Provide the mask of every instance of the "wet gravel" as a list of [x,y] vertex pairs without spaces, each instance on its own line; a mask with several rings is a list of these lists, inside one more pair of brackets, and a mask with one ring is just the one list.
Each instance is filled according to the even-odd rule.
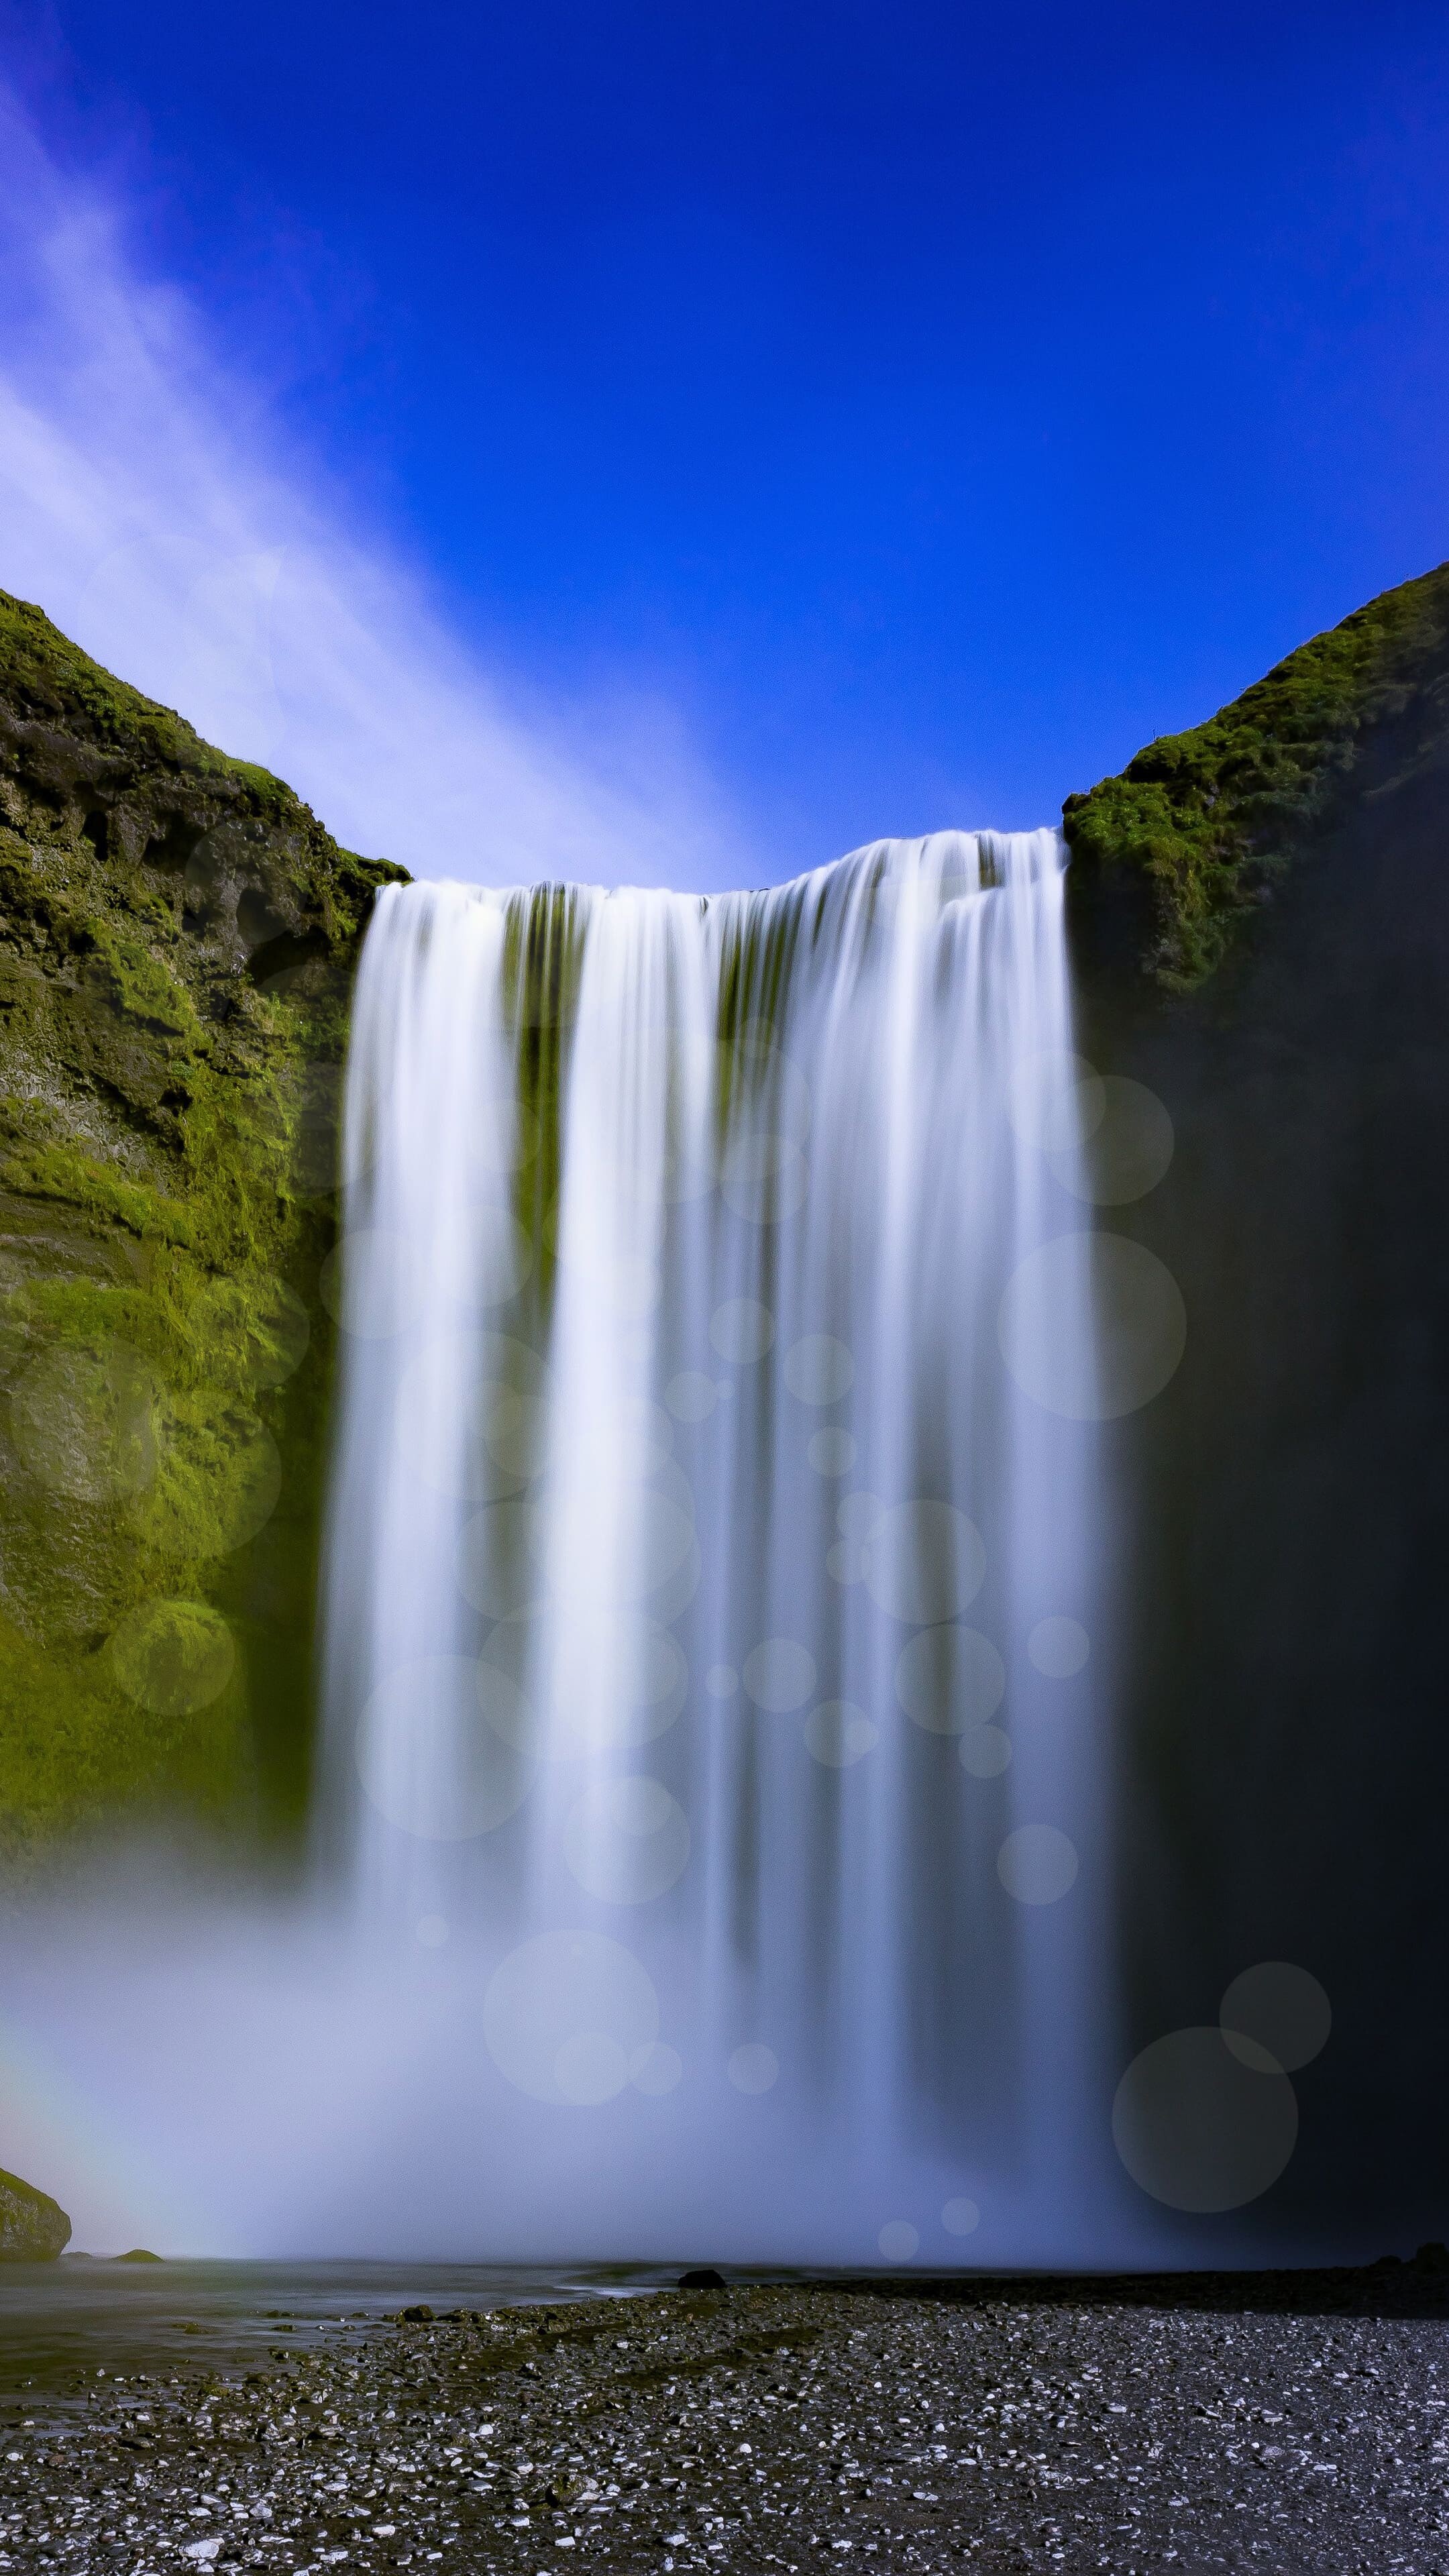
[[976,2283],[951,2289],[754,2286],[341,2327],[326,2350],[274,2356],[244,2377],[97,2375],[70,2417],[8,2432],[0,2482],[0,2568],[151,2571],[215,2567],[557,2571],[582,2559],[613,2570],[803,2571],[855,2564],[883,2569],[1110,2570],[1117,2576],[1223,2569],[1449,2576],[1449,2321],[1442,2297],[1259,2302],[1096,2286]]

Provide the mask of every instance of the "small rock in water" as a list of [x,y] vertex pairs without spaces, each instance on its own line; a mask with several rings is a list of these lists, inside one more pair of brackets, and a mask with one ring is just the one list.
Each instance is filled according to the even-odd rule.
[[689,2290],[724,2290],[727,2285],[723,2276],[716,2268],[705,2266],[686,2270],[679,2278],[678,2288]]
[[124,2263],[160,2263],[163,2259],[149,2249],[135,2247],[117,2256],[113,2260]]
[[71,2221],[55,2200],[13,2174],[0,2169],[0,2260],[41,2261],[57,2259],[71,2236]]
[[400,2313],[400,2321],[409,2323],[434,2322],[434,2313],[430,2306],[423,2304],[415,2304],[405,2308]]

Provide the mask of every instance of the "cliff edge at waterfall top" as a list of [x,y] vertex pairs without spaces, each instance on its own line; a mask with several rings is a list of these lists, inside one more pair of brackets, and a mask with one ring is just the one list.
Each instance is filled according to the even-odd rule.
[[1355,805],[1443,773],[1449,762],[1449,563],[1381,595],[1293,653],[1204,724],[1149,744],[1116,776],[1065,800],[1063,828],[1081,872],[1147,900],[1146,961],[1168,989],[1191,990],[1211,977],[1273,893],[1276,881]]
[[[323,1272],[336,1233],[337,1125],[349,999],[358,946],[378,886],[404,872],[344,851],[281,781],[209,748],[184,721],[103,672],[32,607],[0,594],[0,1429],[0,1832],[13,1861],[99,1820],[185,1814],[233,1837],[294,1832],[306,1809],[312,1757],[314,1610],[333,1331]],[[1069,903],[1086,960],[1147,969],[1167,993],[1227,994],[1237,956],[1274,938],[1273,894],[1350,811],[1370,818],[1449,766],[1449,566],[1380,597],[1296,653],[1203,726],[1149,745],[1121,774],[1068,801]]]

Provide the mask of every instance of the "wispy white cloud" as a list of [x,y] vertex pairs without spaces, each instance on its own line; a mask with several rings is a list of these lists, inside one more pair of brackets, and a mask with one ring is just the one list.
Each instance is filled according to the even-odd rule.
[[124,206],[63,174],[14,98],[0,97],[0,586],[36,601],[92,655],[192,721],[209,740],[287,776],[346,845],[399,859],[416,872],[512,883],[541,876],[706,886],[737,882],[745,868],[736,833],[674,710],[627,690],[593,710],[547,709],[479,662],[449,631],[421,576],[350,520],[345,497],[268,422],[265,402],[212,345],[203,318],[167,283],[145,277],[127,244]]

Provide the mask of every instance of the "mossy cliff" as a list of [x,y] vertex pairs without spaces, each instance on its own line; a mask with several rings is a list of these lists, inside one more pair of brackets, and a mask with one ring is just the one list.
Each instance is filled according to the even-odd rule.
[[1208,721],[1182,734],[1162,737],[1137,754],[1123,773],[1065,801],[1064,824],[1078,886],[1095,877],[1138,888],[1148,899],[1147,962],[1166,986],[1189,990],[1213,973],[1305,840],[1328,823],[1344,799],[1438,754],[1449,726],[1449,569],[1448,565],[1385,593],[1300,648]]
[[29,606],[0,593],[0,1837],[13,1851],[98,1814],[178,1805],[236,1824],[301,1807],[310,1739],[314,1597],[331,1340],[318,1277],[334,1232],[337,1120],[348,995],[360,938],[379,882],[403,872],[341,850],[287,786],[205,745],[183,720],[110,677]]
[[1362,2222],[1361,2250],[1444,2232],[1449,2073],[1428,2000],[1449,1990],[1449,1915],[1442,1853],[1449,1798],[1444,1572],[1449,1556],[1449,731],[1449,567],[1375,602],[1286,662],[1208,724],[1152,750],[1069,812],[1078,1046],[1102,1072],[1146,1085],[1170,1115],[1176,1150],[1161,1185],[1099,1217],[1167,1265],[1187,1309],[1187,1350],[1163,1393],[1102,1436],[1121,1578],[1112,1696],[1119,1936],[1131,1970],[1131,2047],[1215,2018],[1225,1986],[1251,1961],[1293,1960],[1321,1979],[1334,2009],[1333,2043],[1299,2078],[1303,2135],[1270,2214],[1298,2214],[1307,2244]]

